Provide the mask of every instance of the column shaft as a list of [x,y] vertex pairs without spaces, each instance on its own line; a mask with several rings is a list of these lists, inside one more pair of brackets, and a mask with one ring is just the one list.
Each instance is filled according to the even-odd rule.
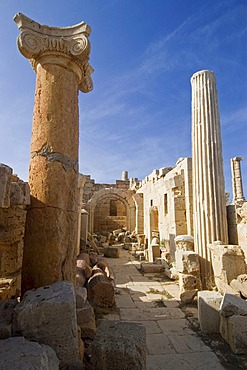
[[31,206],[27,214],[25,245],[23,261],[23,268],[22,291],[32,288],[46,285],[59,280],[73,280],[75,273],[76,241],[77,236],[78,204],[78,92],[77,75],[59,66],[53,65],[39,66],[37,70],[36,90],[35,97],[29,175],[29,181],[31,196]]
[[241,166],[240,161],[243,159],[240,157],[236,157],[231,159],[232,180],[233,196],[233,202],[235,203],[242,202],[245,200],[243,190],[242,179],[241,170]]
[[91,29],[83,22],[71,27],[62,28],[42,26],[22,14],[17,14],[14,18],[21,32],[18,38],[18,46],[22,54],[29,59],[36,72],[36,85],[31,144],[31,155],[29,171],[29,180],[31,199],[31,204],[27,213],[22,275],[22,293],[29,289],[40,287],[61,280],[74,281],[75,277],[78,231],[78,204],[79,200],[78,173],[79,122],[78,109],[78,93],[79,89],[85,92],[92,90],[92,82],[90,76],[92,69],[88,63],[90,48],[88,37]]
[[211,71],[202,71],[193,75],[191,80],[192,86],[192,150],[193,172],[193,192],[194,214],[194,227],[195,249],[197,253],[201,256],[202,272],[203,276],[211,275],[211,259],[210,252],[207,245],[217,240],[227,243],[227,232],[226,209],[223,168],[222,151],[220,124],[218,108],[218,101],[215,76]]

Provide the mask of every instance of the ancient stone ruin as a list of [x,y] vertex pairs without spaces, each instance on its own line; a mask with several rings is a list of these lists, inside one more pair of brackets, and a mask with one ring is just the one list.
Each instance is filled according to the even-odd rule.
[[92,91],[91,74],[93,70],[89,63],[90,49],[90,27],[84,22],[74,26],[63,28],[44,26],[18,13],[14,19],[19,29],[18,46],[20,51],[30,62],[36,74],[36,83],[28,183],[21,181],[5,163],[0,166],[0,369],[28,369],[98,369],[137,370],[166,368],[169,363],[174,369],[194,366],[223,369],[216,354],[197,337],[185,315],[191,305],[198,313],[198,324],[201,335],[218,335],[234,355],[239,365],[247,353],[247,203],[244,197],[240,163],[241,157],[231,159],[233,195],[232,204],[227,204],[224,186],[221,133],[215,73],[207,70],[199,71],[192,76],[192,158],[180,157],[175,165],[154,170],[142,180],[129,178],[126,170],[115,184],[98,184],[89,176],[78,172],[78,144],[79,139],[78,110],[78,93]]

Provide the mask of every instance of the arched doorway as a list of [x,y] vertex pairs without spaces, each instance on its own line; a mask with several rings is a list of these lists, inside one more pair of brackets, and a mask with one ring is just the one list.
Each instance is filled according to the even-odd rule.
[[106,231],[111,232],[117,229],[128,228],[127,217],[127,206],[124,201],[114,194],[110,194],[104,196],[99,199],[95,207],[94,214],[94,232],[101,232]]
[[133,198],[134,192],[130,190],[126,190],[111,188],[104,188],[95,193],[86,205],[86,209],[89,214],[89,232],[91,233],[95,232],[110,231],[125,227],[130,232],[134,231],[136,226],[135,223],[135,204]]

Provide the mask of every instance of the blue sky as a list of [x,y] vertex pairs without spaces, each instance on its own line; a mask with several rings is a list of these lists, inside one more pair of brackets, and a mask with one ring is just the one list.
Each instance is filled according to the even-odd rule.
[[16,39],[19,32],[16,24],[12,19],[17,12],[21,12],[40,23],[52,26],[69,26],[84,21],[92,27],[91,41],[92,49],[90,62],[95,70],[93,74],[94,90],[87,94],[80,93],[79,99],[80,113],[80,141],[79,156],[81,173],[89,174],[98,182],[112,183],[121,178],[122,170],[127,170],[130,176],[142,179],[157,168],[175,165],[178,158],[191,156],[191,91],[190,78],[196,72],[203,69],[213,70],[216,75],[220,107],[226,191],[231,192],[230,158],[243,155],[242,170],[245,192],[247,191],[247,86],[247,0],[69,0],[0,0],[0,40],[2,53],[0,60],[0,162],[10,165],[22,179],[27,180],[28,171],[35,79],[35,75],[28,61],[17,50]]

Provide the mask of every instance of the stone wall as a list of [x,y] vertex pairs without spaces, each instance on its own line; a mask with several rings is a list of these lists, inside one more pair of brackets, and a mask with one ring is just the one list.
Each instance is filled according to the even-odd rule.
[[228,233],[229,231],[229,243],[232,244],[239,245],[242,249],[244,251],[246,264],[247,262],[247,201],[245,201],[241,203],[243,204],[232,204],[228,206],[227,207]]
[[89,214],[89,233],[108,231],[106,232],[111,232],[116,229],[125,228],[131,232],[135,230],[136,223],[135,222],[135,203],[133,198],[135,191],[130,189],[130,180],[116,180],[116,184],[98,184],[89,176],[84,175],[86,180],[82,188],[82,201],[83,207]]
[[26,215],[26,207],[30,202],[30,196],[29,187],[27,183],[20,180],[13,172],[11,168],[3,164],[0,164],[0,300],[8,299],[20,296],[21,280],[21,274],[23,250],[23,241],[25,229]]
[[158,235],[160,240],[170,252],[174,258],[175,252],[175,244],[174,240],[177,235],[186,234],[193,235],[193,229],[192,190],[192,177],[191,158],[180,158],[174,168],[170,167],[155,170],[143,180],[140,187],[136,193],[143,194],[143,206],[144,228],[144,233],[148,239],[148,245],[150,245],[153,237]]

